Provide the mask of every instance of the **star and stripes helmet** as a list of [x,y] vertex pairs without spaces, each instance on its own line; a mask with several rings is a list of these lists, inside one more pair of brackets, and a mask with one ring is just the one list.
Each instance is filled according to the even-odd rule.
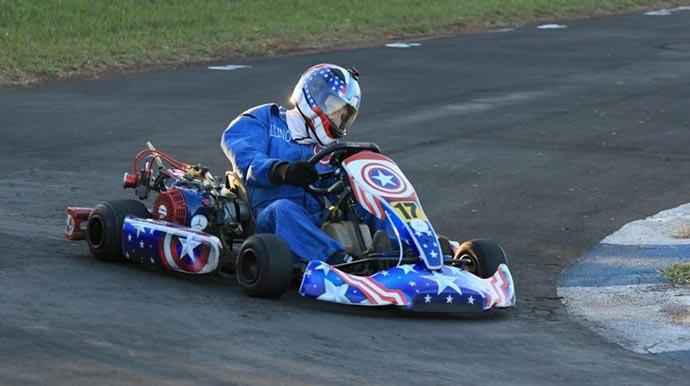
[[360,105],[361,93],[358,81],[358,72],[354,69],[347,69],[331,64],[319,64],[310,68],[303,73],[292,94],[291,101],[304,117],[307,124],[310,136],[320,144],[325,146],[346,134],[347,129],[351,127],[356,118]]

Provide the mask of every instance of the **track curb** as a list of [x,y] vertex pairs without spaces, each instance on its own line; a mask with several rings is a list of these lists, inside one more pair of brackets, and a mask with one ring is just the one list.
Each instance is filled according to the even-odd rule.
[[628,224],[602,241],[581,258],[567,266],[562,272],[558,282],[558,293],[566,307],[570,316],[602,336],[634,352],[654,355],[660,358],[669,360],[682,367],[690,369],[690,287],[671,283],[663,277],[663,269],[675,263],[690,261],[690,239],[676,236],[690,227],[690,203]]

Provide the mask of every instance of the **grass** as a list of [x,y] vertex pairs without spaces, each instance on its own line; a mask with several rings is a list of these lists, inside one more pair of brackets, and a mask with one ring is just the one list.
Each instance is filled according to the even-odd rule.
[[89,76],[107,72],[135,69],[145,66],[162,66],[231,58],[258,57],[296,51],[313,51],[366,45],[396,39],[449,34],[519,25],[544,20],[554,20],[673,6],[683,4],[676,1],[643,0],[340,0],[22,0],[0,0],[0,86],[11,84],[25,84],[46,79],[76,76]]
[[690,263],[684,262],[686,263],[678,263],[670,266],[664,269],[664,274],[667,279],[675,283],[689,285],[690,283]]

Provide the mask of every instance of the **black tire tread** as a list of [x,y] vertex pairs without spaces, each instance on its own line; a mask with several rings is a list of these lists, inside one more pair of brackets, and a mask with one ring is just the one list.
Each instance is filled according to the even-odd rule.
[[489,278],[496,272],[500,264],[508,264],[507,257],[502,247],[496,242],[492,240],[477,239],[467,241],[462,244],[456,253],[456,256],[461,256],[464,254],[469,253],[477,258],[478,264],[476,275],[482,278]]
[[[244,290],[246,294],[252,297],[267,298],[278,298],[284,294],[290,285],[292,280],[293,266],[291,253],[286,243],[278,235],[263,233],[265,234],[255,234],[247,238],[241,246],[237,257],[236,274],[239,285]],[[251,250],[259,261],[259,269],[258,278],[252,282],[243,275],[243,259],[247,250]]]

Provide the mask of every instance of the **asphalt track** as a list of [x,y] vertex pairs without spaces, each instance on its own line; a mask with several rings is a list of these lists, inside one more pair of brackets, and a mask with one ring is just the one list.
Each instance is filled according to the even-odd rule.
[[[689,160],[690,12],[673,12],[664,17],[636,14],[560,23],[568,28],[538,29],[536,25],[513,30],[429,40],[408,48],[377,47],[238,63],[252,67],[231,71],[215,71],[199,66],[86,81],[57,82],[27,89],[0,89],[0,161],[4,167],[0,201],[0,385],[261,385],[265,384],[608,385],[688,385],[690,372],[661,357],[629,351],[570,319],[555,290],[561,270],[624,224],[688,202],[690,187]],[[91,205],[108,198],[134,198],[131,191],[121,191],[121,178],[146,140],[187,162],[203,162],[219,175],[227,166],[218,144],[224,126],[244,108],[270,101],[284,103],[301,70],[322,60],[359,67],[365,100],[358,122],[349,139],[374,141],[407,172],[435,229],[456,239],[493,238],[501,242],[509,253],[518,299],[516,308],[475,318],[410,314],[389,310],[348,308],[301,298],[293,291],[278,302],[246,298],[232,281],[181,277],[148,270],[133,264],[104,264],[91,259],[84,244],[63,240],[64,210],[67,205]]]

